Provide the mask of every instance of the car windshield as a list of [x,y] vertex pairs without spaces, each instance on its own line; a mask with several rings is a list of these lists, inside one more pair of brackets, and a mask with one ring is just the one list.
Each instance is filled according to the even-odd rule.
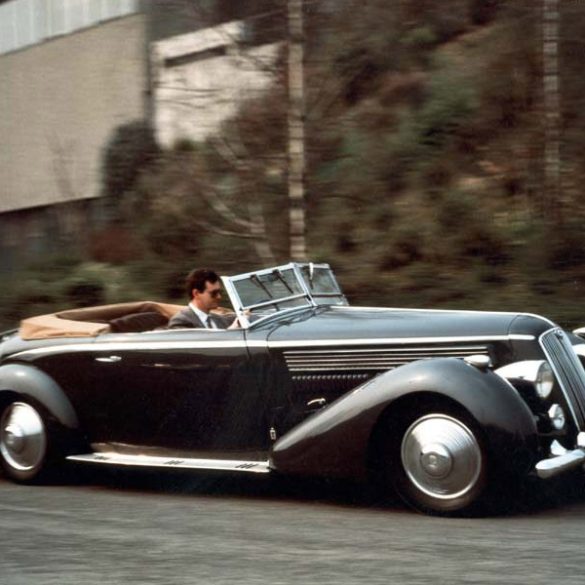
[[347,302],[328,264],[306,264],[292,263],[285,265],[230,277],[223,277],[223,281],[234,308],[244,324],[248,325],[250,320],[262,318],[287,311],[320,305],[346,305]]
[[304,264],[299,266],[300,272],[303,278],[303,280],[313,299],[318,304],[339,304],[346,305],[347,302],[329,266],[327,265]]

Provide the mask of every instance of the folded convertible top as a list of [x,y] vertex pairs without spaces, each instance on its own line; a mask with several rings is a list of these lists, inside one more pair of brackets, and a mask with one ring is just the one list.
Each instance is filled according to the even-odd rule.
[[62,311],[50,314],[28,318],[23,320],[20,325],[19,334],[22,339],[28,340],[61,337],[92,337],[112,330],[110,322],[133,314],[156,313],[168,319],[181,310],[184,306],[148,301],[139,302],[125,303]]

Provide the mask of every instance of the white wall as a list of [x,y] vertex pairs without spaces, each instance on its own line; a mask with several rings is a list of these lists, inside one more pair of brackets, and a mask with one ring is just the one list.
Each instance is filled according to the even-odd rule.
[[151,59],[154,106],[154,123],[159,143],[169,148],[180,139],[203,140],[216,131],[224,120],[235,113],[243,100],[257,96],[268,88],[275,78],[272,69],[278,55],[279,43],[244,49],[239,49],[239,42],[245,37],[245,25],[240,22],[232,22],[220,26],[163,40],[151,45]]
[[103,149],[117,127],[128,122],[145,119],[147,115],[145,93],[147,81],[145,16],[133,15],[107,22],[71,35],[62,36],[32,47],[0,56],[0,134],[2,142],[0,149],[0,213],[15,210],[95,197],[100,194]]
[[139,0],[12,0],[0,5],[0,54],[9,52],[42,42],[53,37],[74,32],[109,19],[115,18],[137,12],[139,8]]

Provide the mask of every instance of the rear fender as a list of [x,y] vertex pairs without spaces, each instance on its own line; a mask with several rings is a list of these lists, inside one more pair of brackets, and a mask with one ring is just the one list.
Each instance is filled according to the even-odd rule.
[[21,398],[41,405],[47,412],[60,426],[69,430],[77,430],[79,426],[78,418],[69,400],[61,389],[52,378],[34,366],[19,364],[8,364],[0,367],[0,401],[4,402],[5,399]]
[[484,430],[488,448],[512,468],[528,471],[536,456],[538,440],[536,426],[531,412],[513,387],[491,371],[482,371],[454,357],[414,362],[383,374],[364,384],[304,421],[273,444],[270,463],[274,469],[287,474],[308,475],[325,475],[331,477],[350,477],[364,480],[367,476],[367,463],[371,437],[378,425],[391,424],[393,414],[399,416],[400,408],[408,401],[415,409],[417,399],[431,396],[444,399],[466,410]]

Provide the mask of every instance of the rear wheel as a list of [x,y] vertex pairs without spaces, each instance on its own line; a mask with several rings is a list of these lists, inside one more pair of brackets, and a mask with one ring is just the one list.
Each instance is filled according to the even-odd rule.
[[29,482],[39,479],[46,469],[48,449],[48,437],[45,423],[39,411],[29,403],[18,401],[7,405],[3,411],[0,420],[0,461],[5,474],[11,479],[21,482]]
[[390,455],[390,465],[388,471],[391,475],[391,481],[399,495],[410,505],[423,512],[444,515],[469,513],[476,510],[486,492],[487,476],[487,456],[480,434],[473,421],[462,413],[437,410],[408,417],[396,429],[386,447]]

